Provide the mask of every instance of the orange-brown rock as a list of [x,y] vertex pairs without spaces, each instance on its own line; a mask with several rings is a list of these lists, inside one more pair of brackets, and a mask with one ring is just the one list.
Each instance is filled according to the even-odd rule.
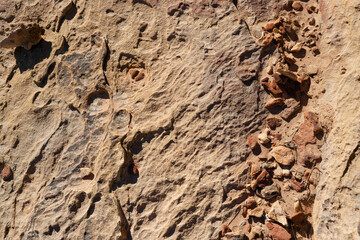
[[225,224],[222,226],[221,236],[224,237],[226,233],[231,232],[231,230],[229,226]]
[[276,128],[281,126],[282,122],[282,120],[278,118],[274,117],[270,117],[266,119],[266,123],[268,127],[269,125],[270,129],[275,130]]
[[304,212],[298,212],[296,213],[290,217],[290,219],[296,227],[297,226],[302,226],[304,224],[305,220],[305,216]]
[[281,98],[273,98],[269,100],[268,100],[266,104],[265,103],[265,107],[270,109],[276,107],[280,107],[284,105],[284,100]]
[[266,31],[267,31],[271,32],[275,27],[275,24],[271,22],[269,23],[268,23],[262,28]]
[[273,34],[268,34],[262,42],[262,44],[260,44],[264,47],[267,46],[272,42],[274,38]]
[[249,136],[247,139],[247,143],[249,147],[252,151],[256,151],[260,149],[260,146],[257,140],[258,139],[253,138],[255,137]]
[[270,177],[269,171],[268,173],[266,169],[263,169],[262,171],[256,179],[251,185],[251,187],[254,191],[258,186],[262,187],[272,182],[271,175]]
[[10,166],[9,165],[5,165],[1,171],[1,176],[3,179],[3,180],[7,181],[11,179],[12,177],[12,171]]
[[261,85],[267,90],[273,94],[275,96],[277,96],[283,93],[282,89],[279,86],[276,82],[277,81],[275,78],[269,81],[268,79],[265,79],[261,81]]
[[273,240],[290,240],[291,238],[291,234],[284,228],[278,224],[268,221],[266,221],[266,225],[269,230],[269,234],[271,238],[272,237]]

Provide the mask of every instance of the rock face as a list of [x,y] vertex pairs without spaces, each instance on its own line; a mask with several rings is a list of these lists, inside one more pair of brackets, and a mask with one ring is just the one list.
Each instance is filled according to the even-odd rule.
[[[360,5],[354,0],[321,2],[318,16],[318,0],[298,1],[276,0],[263,1],[197,0],[192,1],[128,0],[106,1],[73,0],[53,1],[0,1],[0,30],[2,34],[0,58],[0,156],[1,162],[0,197],[0,235],[2,239],[217,239],[240,239],[253,236],[270,236],[274,239],[289,239],[310,236],[316,239],[357,239],[359,221],[359,176],[360,102],[358,62],[359,36],[353,33],[358,29]],[[307,52],[312,58],[320,54],[318,67],[307,74],[301,71],[310,61]],[[304,212],[292,212],[294,199],[304,205]],[[322,161],[319,175],[313,166]],[[315,205],[307,204],[307,200],[315,198]],[[262,77],[267,68],[271,78]],[[276,170],[281,173],[278,178],[273,177]],[[339,9],[348,9],[345,15]],[[268,221],[268,216],[278,223]]]
[[[321,67],[327,69],[324,73],[322,86],[326,91],[320,102],[325,111],[321,112],[329,130],[330,130],[326,141],[322,148],[321,176],[317,191],[313,213],[314,223],[314,239],[360,239],[360,233],[360,198],[360,177],[359,173],[360,165],[360,149],[359,145],[360,133],[360,75],[358,63],[360,59],[357,53],[360,49],[360,35],[355,33],[354,29],[358,29],[360,25],[360,5],[358,0],[349,0],[338,2],[321,0],[320,5],[320,11],[325,29],[324,37],[320,44],[324,50],[324,61]],[[345,14],[335,9],[340,8],[346,8]],[[324,79],[338,79],[335,83]],[[346,25],[340,24],[347,21]],[[341,69],[346,69],[345,73]]]
[[1,59],[5,59],[1,79],[1,136],[3,140],[1,153],[8,156],[14,171],[14,181],[1,182],[0,231],[6,239],[121,239],[130,239],[129,234],[135,239],[212,239],[218,236],[218,231],[234,205],[223,205],[223,197],[237,186],[231,176],[241,165],[249,153],[246,143],[246,133],[257,130],[265,117],[264,100],[256,78],[262,60],[261,51],[248,30],[246,22],[240,19],[236,6],[231,1],[222,1],[215,7],[201,1],[183,3],[172,1],[69,1],[39,1],[35,4],[18,4],[18,8],[8,8],[2,13],[16,16],[12,23],[23,21],[29,16],[41,16],[41,26],[46,27],[43,39],[29,50],[19,47],[1,52]]

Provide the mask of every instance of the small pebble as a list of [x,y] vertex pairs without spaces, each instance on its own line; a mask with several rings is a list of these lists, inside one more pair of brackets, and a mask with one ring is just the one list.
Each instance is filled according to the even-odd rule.
[[5,165],[2,170],[1,173],[1,177],[2,175],[3,180],[7,181],[11,179],[12,177],[12,171],[9,165]]

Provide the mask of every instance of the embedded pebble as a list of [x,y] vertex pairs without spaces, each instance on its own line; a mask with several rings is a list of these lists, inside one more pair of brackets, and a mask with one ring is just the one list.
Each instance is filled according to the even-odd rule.
[[301,2],[299,1],[294,1],[292,5],[292,8],[297,11],[302,11],[303,8]]
[[278,146],[276,147],[275,147],[271,150],[270,155],[273,156],[276,161],[282,165],[287,166],[289,166],[293,164],[295,160],[294,155],[291,149],[288,148],[283,146]]
[[2,175],[3,180],[7,181],[11,179],[12,177],[12,171],[9,165],[5,165],[2,170],[1,173],[1,177]]
[[270,137],[269,139],[268,135],[270,131],[271,130],[267,128],[263,130],[258,136],[259,141],[261,144],[265,144],[270,142]]

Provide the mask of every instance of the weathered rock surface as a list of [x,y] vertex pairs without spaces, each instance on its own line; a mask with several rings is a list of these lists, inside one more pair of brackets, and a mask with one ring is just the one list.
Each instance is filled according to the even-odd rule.
[[[276,0],[262,1],[198,0],[192,1],[128,0],[106,1],[71,0],[55,1],[0,1],[0,30],[1,34],[0,71],[0,155],[2,168],[0,183],[0,235],[2,239],[220,239],[239,239],[264,236],[276,239],[299,239],[301,226],[313,223],[313,231],[303,233],[300,238],[329,239],[357,239],[359,235],[359,129],[360,75],[357,64],[359,45],[359,5],[356,0],[328,1],[318,0],[298,1]],[[283,145],[297,151],[296,171],[292,162],[283,170],[269,158],[269,151]],[[293,213],[293,202],[304,199],[312,201],[315,197],[314,209]],[[248,146],[257,148],[257,156],[247,145],[247,137],[260,132],[257,145],[253,140]],[[283,226],[266,221],[267,214]],[[268,92],[274,97],[267,103]],[[316,62],[315,68],[306,67]],[[316,167],[321,159],[320,170]],[[274,177],[277,170],[279,178]]]
[[[360,73],[358,64],[360,57],[357,53],[360,49],[360,36],[355,29],[360,29],[360,5],[358,0],[348,0],[339,2],[320,0],[320,12],[325,29],[323,33],[324,37],[320,44],[323,57],[321,68],[326,69],[323,76],[324,81],[320,83],[326,91],[319,103],[325,109],[322,113],[324,121],[330,131],[322,149],[321,175],[313,210],[314,228],[314,239],[360,239],[360,177],[359,173],[360,165],[360,152],[359,148],[360,130],[360,83],[359,79]],[[340,73],[343,67],[347,69],[345,74]],[[324,79],[336,79],[336,81],[328,81]],[[343,13],[340,9],[347,9]]]

